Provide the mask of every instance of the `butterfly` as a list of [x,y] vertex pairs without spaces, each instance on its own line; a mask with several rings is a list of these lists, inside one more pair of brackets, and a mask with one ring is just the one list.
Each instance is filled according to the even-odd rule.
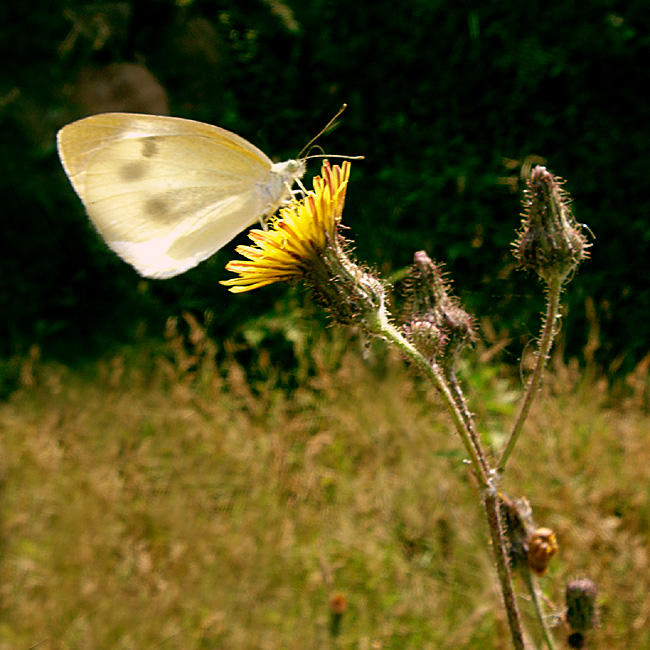
[[64,170],[94,225],[109,247],[143,276],[150,278],[169,278],[184,272],[208,258],[246,228],[272,214],[291,198],[293,184],[305,174],[305,159],[290,160],[275,164],[258,148],[239,136],[216,126],[174,117],[121,113],[107,113],[88,117],[64,126],[57,134],[57,148]]

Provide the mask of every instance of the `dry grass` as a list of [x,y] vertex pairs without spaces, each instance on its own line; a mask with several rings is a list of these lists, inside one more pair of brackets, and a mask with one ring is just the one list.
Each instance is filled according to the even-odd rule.
[[[394,361],[388,360],[381,376],[350,352],[334,370],[327,364],[325,347],[314,352],[322,367],[308,385],[290,394],[269,386],[254,395],[237,365],[216,371],[208,341],[195,341],[194,353],[187,355],[176,340],[171,358],[114,359],[85,374],[31,362],[23,374],[23,387],[0,406],[2,506],[0,561],[0,650],[55,649],[198,649],[257,650],[509,648],[509,644],[476,493],[447,419],[435,400]],[[556,528],[562,550],[542,584],[549,598],[560,607],[567,579],[587,576],[598,582],[603,621],[591,648],[650,648],[650,458],[648,414],[633,401],[611,405],[605,386],[581,380],[574,370],[558,368],[533,412],[504,488],[513,496],[527,495],[540,524]],[[496,440],[509,421],[513,392],[498,374],[477,375],[476,408],[487,432]],[[341,592],[349,604],[336,644],[328,635],[330,597]]]

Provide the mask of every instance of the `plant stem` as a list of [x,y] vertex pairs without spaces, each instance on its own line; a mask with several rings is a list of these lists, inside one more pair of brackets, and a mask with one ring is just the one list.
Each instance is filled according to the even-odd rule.
[[522,576],[531,596],[533,606],[538,623],[541,629],[546,644],[549,650],[556,650],[555,642],[545,621],[542,612],[539,595],[539,591],[534,578],[527,566],[522,573]]
[[366,325],[369,330],[396,345],[432,382],[439,391],[448,408],[468,455],[481,489],[488,525],[490,532],[504,604],[515,650],[525,650],[521,625],[517,608],[511,574],[500,519],[496,481],[498,477],[491,471],[482,451],[469,410],[466,405],[459,386],[453,392],[448,379],[438,365],[430,362],[394,327],[390,324],[383,313],[377,312],[372,320],[366,317]]
[[498,474],[502,475],[506,464],[512,453],[529,412],[541,380],[544,368],[547,361],[556,331],[555,324],[559,314],[561,287],[561,280],[557,278],[549,282],[546,313],[539,345],[536,364],[524,398],[520,412],[509,439],[497,467]]
[[366,320],[366,324],[371,331],[384,337],[399,348],[402,353],[413,363],[430,379],[441,395],[449,411],[463,443],[477,479],[482,489],[487,489],[490,484],[489,468],[485,462],[480,460],[472,440],[471,435],[463,414],[448,384],[440,367],[434,363],[430,363],[389,321],[379,313],[373,323]]
[[501,521],[499,511],[498,495],[496,490],[486,490],[483,495],[485,510],[490,532],[494,554],[506,612],[514,646],[516,650],[525,650],[522,628],[516,603],[511,573],[501,526]]
[[478,459],[486,475],[490,475],[491,471],[483,450],[472,416],[453,368],[447,368],[445,374],[447,380],[451,387],[462,414],[468,430],[469,435],[475,448]]

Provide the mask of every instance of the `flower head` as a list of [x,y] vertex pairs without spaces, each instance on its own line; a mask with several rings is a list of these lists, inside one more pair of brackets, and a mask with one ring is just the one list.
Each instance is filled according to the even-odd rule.
[[340,166],[331,167],[326,160],[322,167],[322,175],[313,179],[313,191],[309,191],[301,201],[293,200],[281,210],[279,216],[271,222],[268,230],[253,229],[248,234],[254,245],[240,245],[235,250],[247,260],[233,260],[226,265],[227,270],[239,274],[239,277],[220,282],[229,287],[230,292],[239,293],[249,291],[269,284],[307,275],[311,272],[325,251],[335,240],[342,213],[350,170],[350,164],[347,160]]
[[268,231],[252,230],[249,234],[254,246],[239,246],[236,250],[247,259],[228,262],[226,269],[238,273],[239,277],[221,282],[233,292],[244,292],[276,282],[302,277],[313,286],[316,296],[337,322],[344,324],[365,324],[371,332],[385,319],[385,287],[376,277],[358,266],[346,251],[346,241],[338,234],[350,170],[350,163],[346,161],[340,166],[331,167],[326,160],[322,167],[322,176],[314,178],[312,191],[307,192],[300,201],[294,199],[270,225]]

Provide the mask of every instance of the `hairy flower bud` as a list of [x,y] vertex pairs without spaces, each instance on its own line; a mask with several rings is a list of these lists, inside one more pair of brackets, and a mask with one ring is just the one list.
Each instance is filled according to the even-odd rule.
[[561,187],[562,181],[541,166],[536,166],[531,173],[524,193],[522,223],[518,238],[513,244],[515,256],[519,261],[522,268],[533,270],[548,283],[555,278],[563,282],[588,255],[587,250],[588,244],[570,210],[570,197]]
[[439,265],[432,261],[424,251],[415,252],[409,289],[410,318],[402,329],[404,334],[421,353],[444,364],[451,364],[461,350],[475,339],[472,317],[463,310],[457,298],[450,295],[449,281],[446,281]]
[[421,354],[430,359],[437,358],[446,345],[448,338],[443,330],[435,323],[435,319],[419,318],[415,317],[403,325],[402,332]]
[[597,621],[596,610],[596,604],[597,590],[595,585],[590,579],[578,579],[568,583],[566,589],[566,620],[568,624],[574,631],[583,632],[590,630],[595,626]]
[[336,322],[346,325],[370,325],[372,320],[379,315],[385,315],[386,290],[383,283],[374,275],[357,265],[344,250],[345,242],[341,237],[335,237],[323,252],[321,258],[308,270],[307,275],[314,290],[315,296]]

